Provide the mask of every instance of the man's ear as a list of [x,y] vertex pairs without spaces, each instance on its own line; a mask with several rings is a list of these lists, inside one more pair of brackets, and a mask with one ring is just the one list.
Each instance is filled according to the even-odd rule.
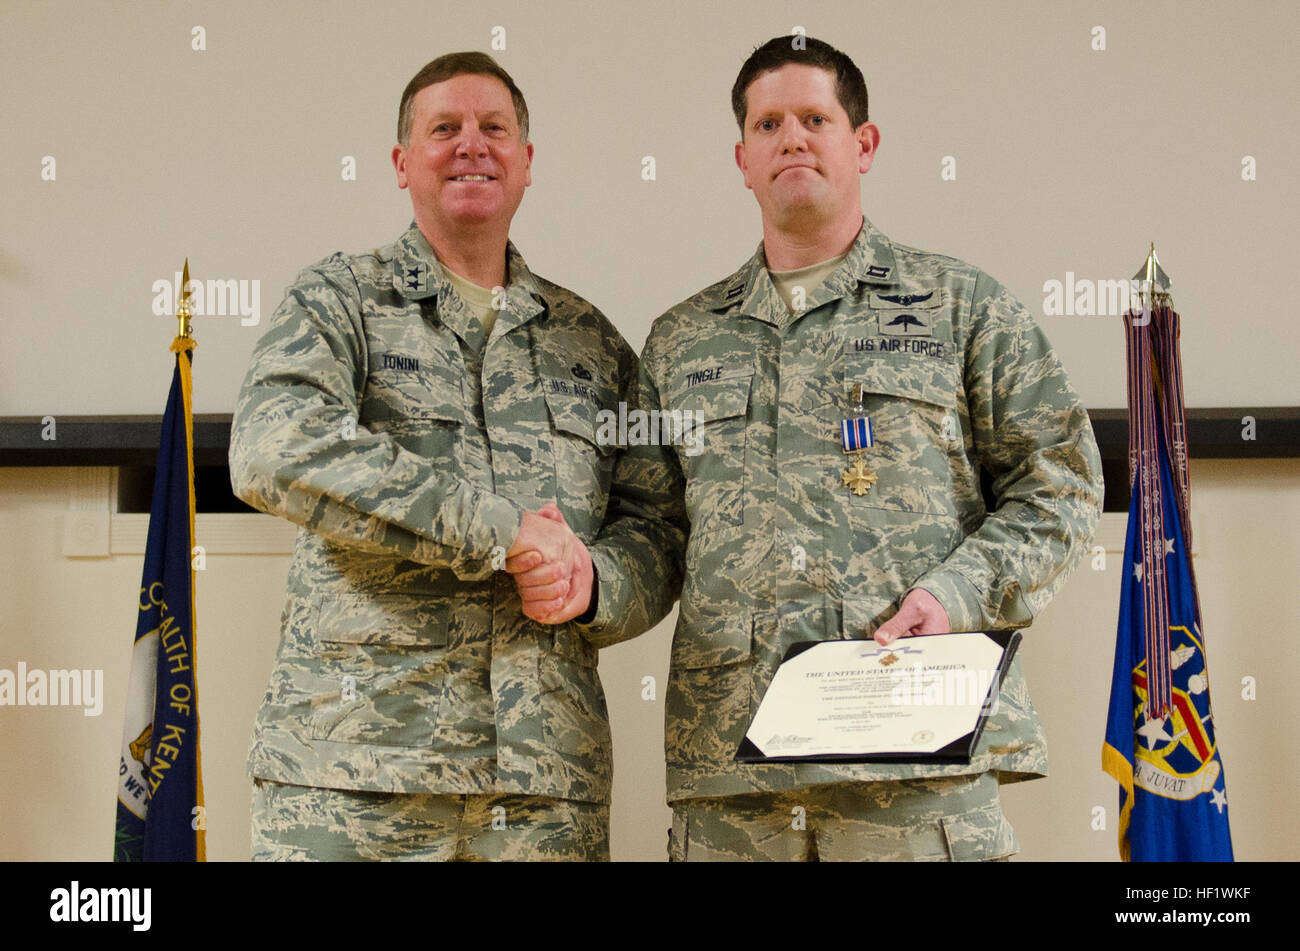
[[525,186],[531,186],[531,166],[534,154],[534,146],[532,142],[525,143],[525,151],[527,159],[524,170],[525,176]]
[[865,174],[870,168],[880,142],[880,131],[874,124],[867,122],[858,127],[855,131],[855,137],[859,146],[859,174]]
[[404,190],[407,186],[405,170],[405,149],[399,144],[394,146],[391,155],[392,162],[396,171],[398,187]]
[[741,171],[744,179],[745,186],[752,191],[752,185],[749,179],[747,165],[745,157],[745,147],[743,141],[736,143],[734,149],[734,155],[737,166]]

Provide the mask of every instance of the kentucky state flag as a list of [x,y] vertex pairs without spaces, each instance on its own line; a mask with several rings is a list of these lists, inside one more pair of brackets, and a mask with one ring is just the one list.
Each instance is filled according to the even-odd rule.
[[[1149,314],[1149,324],[1129,318],[1131,500],[1124,559],[1116,651],[1102,768],[1120,783],[1119,849],[1125,861],[1232,861],[1225,780],[1212,717],[1205,646],[1190,554],[1189,512],[1180,369],[1177,358],[1178,315],[1165,308]],[[1167,447],[1176,441],[1174,465]],[[1152,386],[1152,369],[1159,385]]]
[[198,702],[195,669],[193,578],[194,514],[191,381],[190,370],[192,338],[178,336],[170,348],[178,354],[162,427],[141,586],[120,762],[114,861],[205,861],[205,828],[199,748]]

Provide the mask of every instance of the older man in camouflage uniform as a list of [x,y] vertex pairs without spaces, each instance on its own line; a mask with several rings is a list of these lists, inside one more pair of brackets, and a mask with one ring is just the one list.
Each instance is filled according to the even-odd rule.
[[[783,37],[763,45],[744,64],[731,95],[742,136],[735,158],[762,211],[763,244],[741,270],[674,307],[656,321],[641,360],[642,406],[703,414],[702,452],[634,450],[678,469],[690,525],[686,580],[672,650],[665,712],[669,799],[674,811],[669,853],[675,859],[999,859],[1019,848],[999,805],[998,784],[1045,775],[1045,739],[1016,658],[970,765],[740,764],[733,757],[783,655],[794,642],[873,637],[884,645],[901,636],[1028,625],[1079,558],[1101,511],[1100,461],[1087,414],[1032,315],[1001,285],[970,264],[893,243],[862,216],[859,186],[879,143],[861,73],[845,55],[812,38]],[[870,418],[875,444],[849,456],[841,442],[841,420]],[[989,477],[996,505],[986,509],[980,475]]]
[[[398,242],[362,255],[335,254],[301,272],[256,349],[235,413],[230,454],[233,487],[246,502],[301,525],[292,557],[278,656],[252,740],[253,858],[386,859],[607,859],[612,742],[597,667],[597,648],[642,632],[667,613],[681,586],[681,523],[640,517],[639,496],[663,494],[652,473],[596,438],[597,414],[635,396],[636,356],[606,318],[576,294],[532,274],[508,237],[509,224],[531,177],[526,104],[511,78],[487,55],[469,52],[441,57],[417,73],[404,92],[393,159],[400,188],[410,188],[415,220]],[[591,605],[593,570],[605,579]]]

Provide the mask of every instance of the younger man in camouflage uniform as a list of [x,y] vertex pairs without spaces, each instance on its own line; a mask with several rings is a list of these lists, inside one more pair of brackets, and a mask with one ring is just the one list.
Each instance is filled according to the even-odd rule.
[[[882,644],[910,635],[1024,626],[1047,604],[1081,554],[1100,514],[1102,469],[1087,414],[1033,317],[1003,286],[968,263],[893,243],[862,216],[859,186],[879,143],[861,73],[847,56],[812,38],[782,37],[761,46],[744,64],[731,94],[741,133],[735,158],[762,211],[763,243],[741,270],[672,308],[656,321],[641,358],[642,406],[703,414],[703,453],[636,449],[678,470],[690,525],[686,580],[672,650],[665,712],[669,798],[674,814],[670,852],[674,859],[997,859],[1019,848],[999,806],[998,784],[1045,775],[1045,740],[1016,658],[970,765],[738,764],[732,759],[782,657],[794,642],[873,637]],[[840,420],[866,415],[876,435],[857,468],[840,443]],[[990,476],[997,505],[987,511],[980,489],[980,470]]]
[[[393,159],[399,186],[411,191],[415,222],[396,243],[362,255],[334,254],[299,275],[256,349],[235,410],[230,456],[233,489],[251,505],[299,524],[277,659],[252,740],[254,859],[607,858],[612,745],[597,664],[598,647],[641,633],[668,613],[680,585],[680,530],[671,520],[639,518],[636,500],[654,480],[596,438],[597,413],[635,396],[636,355],[604,316],[576,294],[532,274],[508,237],[508,227],[530,178],[527,106],[509,75],[484,53],[461,53],[435,59],[414,77],[403,94]],[[500,567],[515,574],[552,572],[524,587],[526,602]],[[593,562],[608,579],[591,608]]]

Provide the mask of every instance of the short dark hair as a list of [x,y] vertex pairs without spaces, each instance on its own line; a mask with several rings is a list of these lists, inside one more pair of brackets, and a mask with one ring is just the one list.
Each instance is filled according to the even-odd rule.
[[773,38],[754,50],[742,66],[731,92],[731,105],[743,139],[747,112],[747,88],[762,74],[792,63],[816,67],[835,73],[837,100],[844,109],[854,129],[868,121],[868,93],[863,74],[848,56],[823,41],[801,34],[790,36],[780,36]]
[[398,141],[404,147],[408,146],[413,116],[413,99],[421,89],[461,74],[486,75],[499,79],[510,92],[520,130],[521,142],[528,142],[529,118],[527,106],[523,95],[509,74],[488,54],[476,51],[466,51],[446,54],[435,59],[424,66],[408,83],[401,98],[398,121]]

